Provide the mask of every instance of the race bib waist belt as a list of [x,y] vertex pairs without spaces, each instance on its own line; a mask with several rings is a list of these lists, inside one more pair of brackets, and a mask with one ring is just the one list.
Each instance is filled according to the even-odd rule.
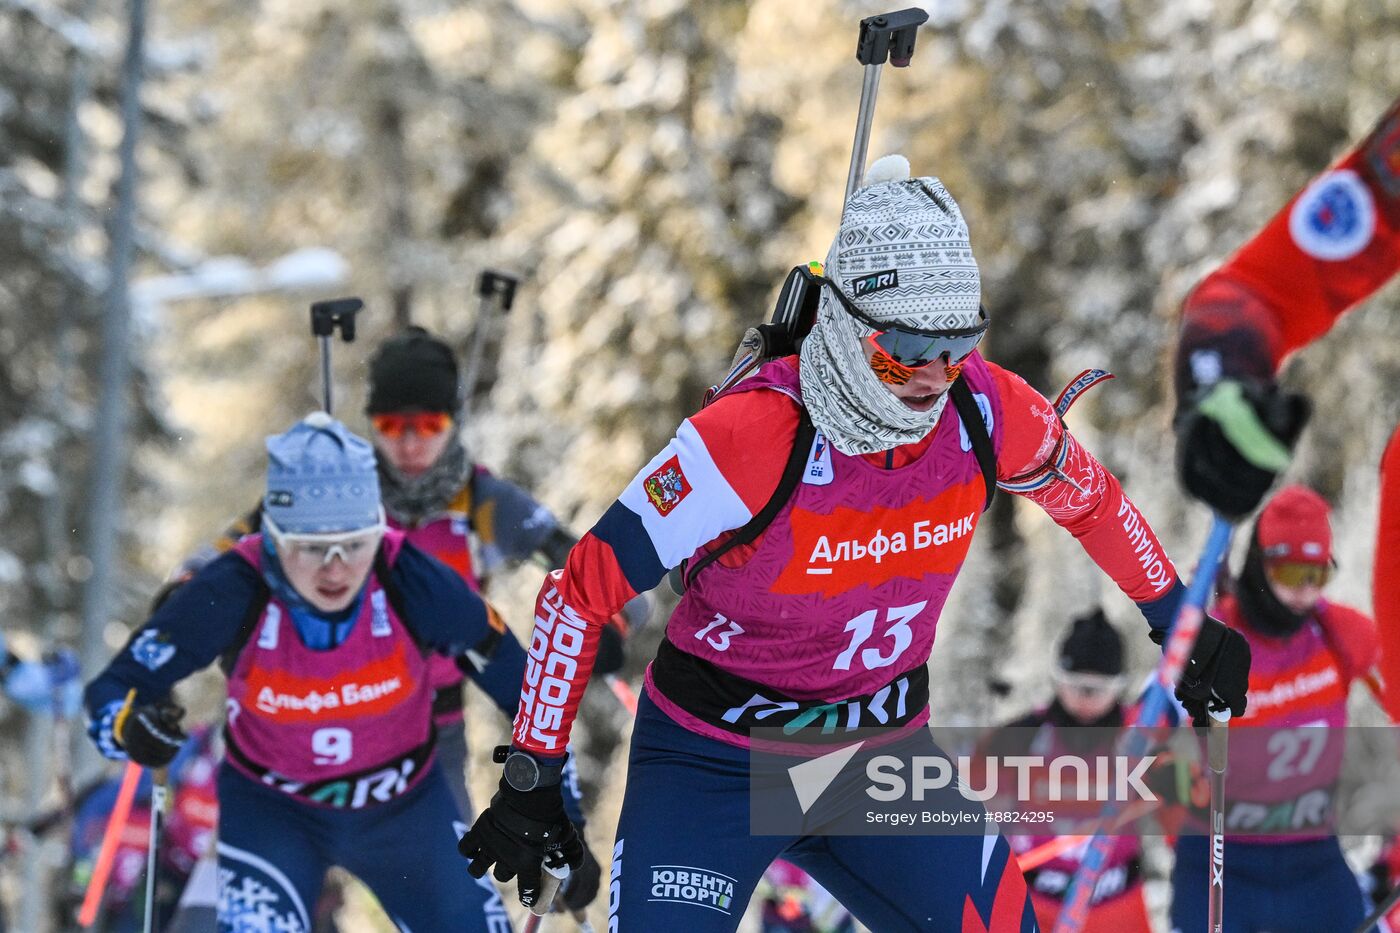
[[340,809],[359,809],[385,803],[401,795],[415,785],[432,758],[436,740],[436,730],[430,730],[428,737],[423,743],[400,756],[357,772],[308,782],[298,782],[252,760],[237,746],[226,725],[223,732],[228,759],[242,770],[266,785],[310,804]]
[[897,727],[907,725],[923,712],[929,701],[928,667],[922,665],[901,674],[880,689],[866,695],[835,701],[793,699],[770,687],[729,673],[708,661],[680,650],[667,638],[662,641],[650,670],[653,684],[666,698],[709,725],[746,737],[753,728],[781,728],[785,735],[803,743],[841,742],[851,730],[874,727]]

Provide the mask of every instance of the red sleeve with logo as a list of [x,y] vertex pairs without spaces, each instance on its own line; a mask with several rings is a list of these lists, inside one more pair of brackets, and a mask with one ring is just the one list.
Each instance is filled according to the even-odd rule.
[[[1050,402],[1018,376],[994,364],[988,364],[997,384],[1002,406],[1003,440],[998,462],[999,481],[1040,477],[1049,480],[1035,489],[1014,491],[1040,506],[1056,522],[1072,534],[1098,566],[1142,609],[1155,628],[1170,622],[1156,619],[1147,606],[1171,594],[1178,581],[1176,571],[1149,525],[1123,491],[1118,480],[1066,430]],[[1045,470],[1046,465],[1057,463],[1058,476]]]
[[1400,268],[1400,102],[1395,102],[1367,137],[1297,195],[1251,241],[1200,284],[1185,302],[1177,363],[1178,388],[1214,382],[1219,376],[1270,379],[1285,356],[1323,335],[1341,315],[1383,286]]
[[779,392],[756,390],[723,397],[682,423],[672,441],[642,469],[599,521],[571,551],[563,568],[549,575],[539,597],[521,699],[514,726],[514,744],[544,755],[561,754],[592,668],[601,626],[631,598],[657,585],[669,569],[724,532],[743,526],[768,500],[778,484],[797,430],[797,403]]

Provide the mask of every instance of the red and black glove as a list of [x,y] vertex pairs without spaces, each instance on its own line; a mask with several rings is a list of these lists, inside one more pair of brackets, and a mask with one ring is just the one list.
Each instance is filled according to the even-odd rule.
[[528,791],[515,790],[503,777],[488,809],[482,812],[466,835],[458,841],[459,853],[469,860],[468,873],[479,879],[494,865],[493,876],[502,883],[517,877],[520,903],[533,909],[541,893],[542,867],[547,857],[553,865],[563,860],[573,872],[583,867],[585,850],[579,834],[565,813],[560,784]]

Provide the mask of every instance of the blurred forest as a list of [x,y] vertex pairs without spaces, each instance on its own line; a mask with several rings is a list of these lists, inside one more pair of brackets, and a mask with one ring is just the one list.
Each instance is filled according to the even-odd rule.
[[[856,20],[887,5],[827,0],[301,0],[291,3],[150,0],[136,235],[119,565],[100,605],[104,642],[80,646],[100,357],[121,123],[118,104],[127,7],[112,0],[0,0],[0,618],[15,651],[78,646],[90,665],[120,646],[167,570],[261,493],[264,437],[318,405],[319,375],[306,302],[351,292],[366,298],[358,342],[334,347],[340,414],[359,431],[367,354],[406,320],[430,327],[465,352],[478,321],[474,281],[488,267],[522,279],[494,364],[496,380],[465,431],[475,458],[523,485],[582,533],[723,372],[745,327],[766,317],[788,266],[824,255],[838,219],[862,73],[853,56]],[[917,173],[941,176],[968,218],[993,324],[984,352],[1051,396],[1083,367],[1103,366],[1119,377],[1076,406],[1069,425],[1117,473],[1185,570],[1207,517],[1180,496],[1173,477],[1168,356],[1181,297],[1371,123],[1400,91],[1400,0],[932,0],[911,68],[885,70],[870,156],[903,151]],[[1066,620],[1102,599],[1145,674],[1153,653],[1134,610],[1061,530],[1032,507],[999,496],[942,620],[932,663],[934,719],[952,724],[1006,717],[1047,696],[1050,647]],[[1285,380],[1311,392],[1318,408],[1291,473],[1335,502],[1340,572],[1330,595],[1369,608],[1377,460],[1400,411],[1400,290],[1394,284],[1289,365]],[[583,712],[584,776],[598,796],[589,841],[604,856],[620,801],[627,725],[609,694],[593,690]],[[13,814],[47,794],[47,747],[20,709],[0,706],[0,802]],[[540,569],[522,567],[493,591],[519,635],[528,634]],[[484,757],[507,724],[489,709],[471,716],[479,795],[493,782]],[[181,699],[204,719],[223,708],[218,676],[188,681]],[[636,681],[664,627],[661,615],[633,643],[628,673]],[[1370,701],[1354,696],[1361,722],[1380,721]]]

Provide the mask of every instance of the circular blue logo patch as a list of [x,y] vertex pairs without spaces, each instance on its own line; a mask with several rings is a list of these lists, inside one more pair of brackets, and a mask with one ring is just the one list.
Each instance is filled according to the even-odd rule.
[[1370,191],[1354,171],[1343,169],[1325,174],[1308,187],[1296,200],[1289,219],[1290,234],[1300,249],[1314,258],[1331,261],[1347,260],[1360,253],[1371,242],[1375,229],[1375,205]]

